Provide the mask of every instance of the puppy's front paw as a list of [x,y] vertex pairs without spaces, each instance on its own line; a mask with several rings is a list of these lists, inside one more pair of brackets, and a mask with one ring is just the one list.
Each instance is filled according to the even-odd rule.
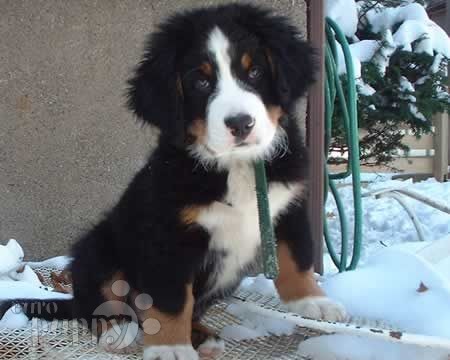
[[224,353],[225,349],[225,341],[217,337],[209,337],[206,341],[201,344],[197,349],[201,360],[213,360],[218,358]]
[[149,346],[145,348],[144,353],[143,359],[146,360],[199,360],[199,357],[197,353],[191,345],[157,345],[153,346]]
[[330,322],[342,322],[346,320],[347,316],[345,308],[339,303],[333,301],[327,297],[323,296],[312,296],[286,303],[288,311],[296,313],[306,318],[329,321]]

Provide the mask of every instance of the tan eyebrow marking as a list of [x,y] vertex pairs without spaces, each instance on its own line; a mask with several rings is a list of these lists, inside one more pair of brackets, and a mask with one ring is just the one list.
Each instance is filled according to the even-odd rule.
[[268,61],[273,75],[275,75],[275,68],[271,53],[269,49],[266,49],[265,52],[266,52],[266,56]]
[[213,72],[213,69],[211,64],[207,62],[203,62],[200,66],[200,70],[207,76],[209,77],[212,76]]
[[191,225],[196,222],[199,215],[202,209],[202,207],[193,205],[192,206],[188,206],[184,208],[180,211],[180,218],[182,223],[186,225]]
[[244,70],[247,71],[249,70],[252,64],[252,60],[251,56],[247,53],[244,53],[241,59],[241,64]]
[[272,123],[276,126],[278,126],[281,118],[284,114],[284,113],[281,107],[279,106],[268,106],[267,111],[269,115],[269,117]]
[[201,144],[205,143],[205,139],[207,131],[206,120],[201,118],[196,118],[188,128],[187,130],[188,134],[192,137],[192,141],[196,143]]

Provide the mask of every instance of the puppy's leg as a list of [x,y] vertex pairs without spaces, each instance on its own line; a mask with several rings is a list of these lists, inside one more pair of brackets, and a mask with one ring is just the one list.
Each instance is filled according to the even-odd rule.
[[140,294],[148,294],[152,299],[151,306],[137,314],[143,329],[144,360],[198,360],[198,355],[192,346],[191,337],[194,302],[193,287],[194,275],[203,263],[208,250],[210,235],[206,230],[194,224],[199,212],[196,207],[189,207],[177,214],[177,218],[164,218],[161,229],[155,225],[148,234],[139,234],[140,238],[135,240],[138,245],[135,261],[145,267],[138,270],[134,273],[135,281],[134,290]]
[[[191,284],[186,287],[186,292],[181,310],[175,314],[164,312],[153,306],[147,310],[140,312],[139,315],[143,330],[144,360],[175,360],[179,359],[188,360],[198,360],[199,358],[197,353],[192,346],[191,340],[192,322],[192,317],[194,301]],[[159,326],[154,325],[159,323]]]
[[278,241],[278,258],[280,270],[279,276],[275,282],[277,289],[282,300],[287,306],[288,310],[299,314],[307,318],[320,319],[331,321],[343,321],[347,317],[343,306],[330,300],[319,286],[314,278],[313,263],[313,243],[310,236],[309,225],[306,211],[304,206],[299,205],[290,208],[288,212],[282,215],[277,224],[276,229],[276,233]]
[[280,296],[283,301],[287,306],[288,310],[299,314],[305,317],[315,319],[323,319],[329,321],[343,321],[345,318],[345,309],[339,304],[332,302],[318,285],[314,277],[314,272],[312,268],[302,271],[298,268],[286,243],[281,240],[278,245],[278,258],[280,266],[280,271],[279,276],[275,282],[277,288]]
[[192,342],[193,346],[198,352],[201,359],[208,360],[212,360],[218,358],[224,352],[225,348],[225,342],[220,338],[216,332],[209,328],[195,321],[192,325]]
[[101,288],[101,292],[105,301],[97,307],[93,314],[96,319],[94,332],[98,334],[98,344],[108,352],[117,353],[133,353],[138,350],[137,341],[140,331],[137,317],[135,315],[132,308],[128,306],[127,299],[130,292],[130,287],[122,272],[116,272],[109,280],[105,282]]

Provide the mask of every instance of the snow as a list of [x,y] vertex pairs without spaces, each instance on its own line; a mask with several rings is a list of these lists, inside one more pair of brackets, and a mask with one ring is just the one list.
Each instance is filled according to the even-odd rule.
[[222,330],[219,336],[226,340],[231,340],[240,341],[258,338],[266,335],[267,333],[266,331],[260,332],[254,329],[246,327],[242,325],[226,325]]
[[[0,245],[0,301],[12,299],[70,299],[71,295],[54,292],[43,286],[37,275],[29,265],[23,262],[24,254],[23,250],[16,240],[12,239],[5,245]],[[25,326],[28,322],[28,318],[14,307],[6,312],[4,316],[0,321],[0,328],[16,328]],[[61,257],[48,260],[45,264],[55,264],[62,265],[66,258]]]
[[433,349],[418,346],[393,343],[377,339],[359,337],[350,335],[326,335],[306,340],[299,345],[299,355],[316,360],[415,360],[448,360],[449,353],[445,350]]
[[415,82],[416,85],[422,85],[431,78],[429,77],[431,76],[427,75],[422,77],[421,77],[417,80]]
[[407,51],[412,51],[412,45],[415,41],[419,40],[414,50],[415,52],[419,53],[423,52],[433,56],[435,52],[442,54],[447,57],[450,57],[450,41],[445,31],[432,21],[430,20],[424,23],[416,20],[408,20],[401,25],[394,35],[394,41],[398,47],[400,47]]
[[37,275],[31,268],[29,265],[24,265],[22,271],[20,272],[15,272],[9,274],[12,280],[25,282],[39,287],[43,287],[43,285],[39,279]]
[[358,14],[356,4],[354,0],[326,0],[325,5],[325,13],[338,24],[339,24],[342,30],[347,37],[351,37],[355,34],[357,30],[358,18]]
[[63,269],[67,267],[70,263],[72,259],[71,257],[67,256],[57,256],[59,257],[54,257],[43,261],[37,262],[28,262],[31,266],[36,267],[46,267],[50,268]]
[[[417,233],[408,215],[400,204],[392,198],[376,198],[372,196],[362,198],[364,240],[363,244],[361,261],[363,265],[371,253],[384,247],[400,243],[417,241]],[[450,182],[440,183],[433,179],[417,183],[410,181],[391,180],[389,174],[366,174],[362,173],[362,182],[370,182],[364,185],[363,193],[373,190],[394,187],[404,187],[435,200],[446,204],[450,204]],[[405,202],[414,212],[421,222],[426,240],[436,240],[450,236],[450,215],[444,213],[410,198],[405,198]],[[336,249],[340,249],[340,229],[337,209],[332,196],[329,196],[326,205],[326,213],[331,241]],[[353,199],[350,177],[338,182],[338,190],[342,200],[345,205],[347,218],[350,224],[354,222]],[[335,266],[329,266],[330,261],[327,255],[325,261],[328,271],[332,271]],[[350,230],[349,239],[351,245],[353,241],[353,234]],[[353,229],[351,224],[348,229]]]
[[[280,336],[283,335],[290,335],[294,332],[296,325],[292,322],[263,315],[253,309],[255,305],[244,303],[240,304],[230,304],[227,308],[227,312],[242,320],[242,325],[229,325],[224,327],[221,332],[220,336],[225,339],[235,340],[237,341],[272,335]],[[268,284],[273,283],[272,281],[264,280]],[[268,285],[268,289],[272,286]]]
[[392,29],[397,24],[410,20],[414,20],[423,22],[427,22],[429,19],[425,9],[419,4],[413,3],[405,6],[397,7],[386,7],[378,6],[373,9],[368,11],[366,15],[366,19],[372,27],[372,31],[375,33],[380,33],[388,29]]
[[58,292],[53,292],[44,287],[39,287],[33,284],[21,281],[0,281],[0,300],[14,299],[18,298],[19,299],[70,299],[71,295]]
[[[406,94],[400,94],[399,97],[406,100],[412,102],[408,104],[408,107],[411,114],[418,119],[425,122],[427,121],[426,117],[420,112],[415,104],[412,104],[417,102],[417,98],[413,95],[411,94],[415,93],[415,89],[413,84],[404,76],[400,76],[400,90],[404,92]],[[438,59],[437,55],[435,60]],[[443,57],[440,57],[441,61]]]
[[[365,266],[361,267],[356,271],[350,271],[327,278],[322,286],[326,293],[333,299],[342,303],[352,316],[375,320],[380,319],[387,319],[397,329],[411,333],[450,338],[450,281],[436,271],[434,267],[420,257],[412,253],[393,248],[386,248],[373,255]],[[419,291],[421,284],[425,286],[423,291]]]
[[14,271],[18,269],[21,265],[24,255],[22,248],[20,246],[15,239],[10,239],[6,245],[0,245],[0,280],[4,278],[9,276],[9,273]]
[[[353,43],[349,45],[352,56],[352,60],[358,92],[358,94],[365,96],[371,96],[376,93],[375,89],[362,81],[362,64],[369,62],[376,64],[382,76],[386,73],[391,57],[397,49],[419,53],[426,53],[435,57],[433,64],[430,71],[436,73],[441,69],[440,65],[443,60],[450,57],[450,39],[445,31],[429,18],[425,8],[421,5],[412,1],[402,6],[394,7],[386,7],[379,4],[367,12],[358,25],[363,28],[369,23],[372,32],[380,34],[382,41],[376,40],[359,40],[356,36],[358,21],[361,12],[363,1],[343,0],[326,0],[326,15],[334,20],[341,28],[345,34]],[[342,75],[347,73],[342,47],[337,43],[338,69],[338,74]],[[411,114],[419,120],[426,122],[427,120],[414,104],[408,104]],[[416,81],[417,86],[423,84],[427,78],[425,77]],[[444,98],[448,96],[444,88],[442,92]]]
[[[374,251],[368,261],[356,270],[338,274],[328,273],[322,279],[321,285],[329,297],[343,304],[352,318],[362,318],[371,323],[381,322],[387,323],[395,329],[410,333],[446,338],[450,338],[450,275],[449,257],[437,267],[424,260],[416,251],[424,248],[429,244],[417,242],[406,246],[398,245]],[[241,305],[232,305],[227,310],[245,322],[241,325],[249,331],[245,332],[241,327],[232,327],[225,330],[227,336],[235,339],[244,336],[258,337],[270,333],[289,333],[289,328],[284,327],[288,325],[279,322],[274,324],[268,319],[261,319],[259,314],[255,315],[245,303]],[[241,284],[241,290],[256,292],[266,295],[277,296],[273,282],[260,275],[253,278],[247,278]]]
[[[405,92],[405,91],[414,93],[415,91],[415,89],[411,82],[404,76],[401,76],[400,79],[400,89]],[[411,102],[416,102],[416,98],[414,96],[410,95],[409,94]]]
[[412,104],[408,104],[408,107],[411,114],[418,119],[424,122],[428,121],[427,120],[425,116],[419,111],[416,105]]
[[27,316],[23,313],[19,307],[15,307],[10,308],[4,315],[0,321],[0,329],[13,329],[22,328],[26,327],[29,323],[29,320]]
[[[450,277],[446,278],[439,270],[415,253],[429,244],[415,243],[393,246],[372,254],[366,264],[356,270],[340,274],[329,274],[322,278],[321,286],[331,298],[342,303],[353,318],[363,318],[369,323],[388,323],[393,329],[413,334],[433,336],[450,339]],[[362,336],[337,333],[309,339],[299,344],[298,352],[300,356],[317,360],[395,360],[399,359],[418,360],[448,360],[450,354],[449,350],[389,341]],[[229,305],[227,311],[241,319],[243,324],[226,326],[221,335],[225,338],[240,341],[275,334],[279,335],[292,333],[294,329],[288,318],[284,319],[266,316],[253,309],[256,305],[247,303]],[[272,281],[260,276],[248,278],[241,283],[241,290],[257,291],[266,295],[276,295]],[[450,267],[444,267],[449,272]]]
[[[446,337],[450,338],[450,260],[450,255],[432,266],[414,253],[432,243],[440,240],[446,244],[450,243],[450,215],[408,198],[404,200],[413,210],[419,219],[428,242],[418,242],[415,229],[408,215],[396,200],[388,198],[363,197],[363,232],[364,236],[361,262],[357,270],[333,276],[336,270],[328,255],[324,257],[327,278],[322,285],[329,296],[343,303],[352,316],[384,321],[401,330],[413,333]],[[392,180],[389,174],[363,173],[361,177],[364,184],[363,192],[393,187],[403,187],[426,196],[444,204],[450,203],[450,183],[440,183],[432,179],[420,182]],[[337,250],[340,243],[340,230],[336,207],[333,200],[329,198],[326,205],[326,210],[330,232]],[[339,182],[339,190],[350,222],[353,222],[353,207],[351,179],[347,178]],[[349,357],[349,359],[379,359],[368,354],[360,357]],[[428,290],[422,292],[417,292],[422,282]],[[341,353],[337,359],[347,359]],[[431,355],[425,359],[440,359]],[[361,349],[371,350],[361,344]],[[398,358],[411,359],[406,355]],[[381,356],[388,354],[383,351]],[[385,345],[391,348],[395,345]]]
[[263,295],[270,296],[276,294],[276,290],[275,286],[273,282],[267,280],[263,274],[259,274],[258,276],[254,277],[248,277],[244,279],[240,285],[241,288],[249,292],[254,292]]
[[[373,321],[383,319],[396,329],[407,333],[427,335],[450,339],[450,277],[446,278],[432,265],[415,253],[429,244],[417,243],[392,246],[373,254],[366,264],[357,270],[335,275],[329,274],[323,278],[321,286],[331,298],[344,304],[352,318],[359,317]],[[449,360],[450,350],[389,341],[364,336],[338,333],[311,338],[299,344],[298,353],[301,358],[319,360],[395,360],[399,359],[418,360]],[[274,334],[290,334],[294,329],[289,319],[271,318],[253,309],[255,304],[244,303],[230,305],[227,310],[242,320],[242,324],[225,327],[221,336],[238,341]],[[276,296],[272,281],[260,276],[248,278],[241,283],[241,289]]]
[[405,6],[396,7],[392,8],[379,6],[367,12],[366,18],[375,33],[382,33],[393,28],[397,24],[401,24],[397,30],[393,35],[394,42],[397,47],[407,51],[413,51],[412,47],[414,42],[421,39],[416,46],[414,51],[419,52],[424,52],[432,56],[436,53],[442,54],[446,57],[450,57],[450,40],[446,32],[430,19],[424,8],[420,4],[412,3]]
[[[367,62],[371,60],[375,54],[379,49],[381,44],[380,41],[374,40],[363,40],[349,45],[351,54],[352,54],[352,59],[355,76],[356,80],[361,77],[362,62]],[[337,43],[338,70],[338,74],[342,75],[346,73],[345,57],[341,46]]]
[[380,42],[380,48],[378,52],[374,55],[373,61],[378,67],[380,74],[384,75],[389,64],[390,59],[392,55],[396,49],[396,45],[391,31],[392,30],[388,29],[383,32],[382,37],[384,44]]
[[444,55],[439,53],[435,57],[432,65],[430,69],[432,73],[436,74],[437,73],[438,73],[441,67],[441,64],[444,59]]
[[353,56],[354,56],[362,62],[366,62],[371,60],[371,59],[375,54],[378,50],[380,46],[380,42],[376,40],[363,40],[356,43],[350,45],[351,51]]

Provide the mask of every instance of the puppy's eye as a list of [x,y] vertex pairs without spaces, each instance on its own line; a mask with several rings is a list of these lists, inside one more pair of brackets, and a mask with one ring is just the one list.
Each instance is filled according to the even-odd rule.
[[198,79],[195,83],[195,88],[202,91],[205,91],[209,89],[211,85],[209,81],[206,79]]
[[257,66],[252,66],[248,72],[248,76],[250,80],[254,80],[252,81],[258,80],[262,77],[263,73],[263,69],[261,67]]

